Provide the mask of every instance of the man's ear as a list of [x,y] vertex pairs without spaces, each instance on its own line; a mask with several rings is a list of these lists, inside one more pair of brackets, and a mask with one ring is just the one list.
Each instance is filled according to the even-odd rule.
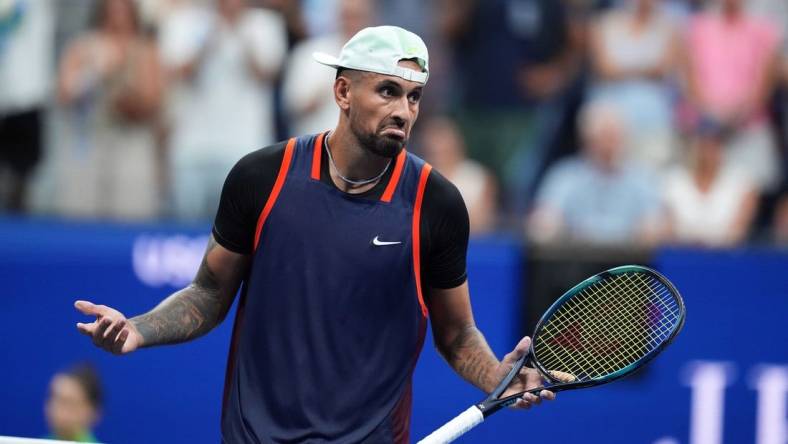
[[334,85],[334,92],[335,100],[341,111],[347,111],[350,106],[350,102],[351,90],[350,92],[351,80],[344,76],[340,76],[336,78]]

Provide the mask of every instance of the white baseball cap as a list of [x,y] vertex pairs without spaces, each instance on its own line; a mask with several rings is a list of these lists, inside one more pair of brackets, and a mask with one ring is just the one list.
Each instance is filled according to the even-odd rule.
[[[426,46],[421,38],[415,34],[402,28],[394,26],[366,27],[354,35],[343,47],[338,58],[322,52],[313,53],[314,59],[319,63],[336,68],[344,68],[395,76],[422,84],[426,83],[429,75],[428,64],[428,52]],[[415,60],[421,68],[421,72],[397,65],[400,60]]]

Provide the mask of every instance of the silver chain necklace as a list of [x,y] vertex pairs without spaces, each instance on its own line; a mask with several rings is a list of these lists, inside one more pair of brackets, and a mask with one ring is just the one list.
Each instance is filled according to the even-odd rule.
[[325,149],[331,165],[334,169],[337,175],[345,182],[352,185],[357,186],[361,186],[369,184],[377,181],[383,177],[387,171],[390,165],[392,160],[390,159],[380,174],[372,178],[363,180],[354,180],[347,178],[341,174],[339,170],[334,161],[329,148],[328,141],[328,134],[325,138]]

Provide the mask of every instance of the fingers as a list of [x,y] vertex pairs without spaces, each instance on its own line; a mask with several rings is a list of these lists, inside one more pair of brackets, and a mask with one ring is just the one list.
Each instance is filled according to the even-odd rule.
[[532,405],[523,399],[518,399],[514,405],[513,406],[514,408],[519,409],[530,409]]
[[[96,316],[96,320],[91,323],[77,323],[76,326],[79,332],[87,336],[90,336],[94,345],[115,354],[120,354],[124,352],[124,348],[131,332],[129,331],[130,325],[126,318],[119,312],[107,306],[94,304],[88,301],[78,300],[74,305],[77,310],[86,315]],[[132,344],[126,351],[131,351],[136,347]]]
[[514,363],[519,360],[522,356],[528,352],[531,342],[530,338],[527,336],[521,339],[513,351],[508,354],[504,356],[503,362],[510,365]]
[[86,315],[93,315],[97,316],[101,314],[100,306],[98,306],[88,301],[77,300],[74,305],[77,310]]
[[113,320],[106,329],[102,336],[100,337],[101,347],[108,351],[112,351],[115,343],[121,331],[125,325],[125,319],[120,319],[116,320]]
[[522,399],[528,404],[532,406],[533,405],[537,405],[541,403],[541,398],[538,396],[534,394],[530,393],[527,393],[523,395]]
[[549,372],[551,376],[557,379],[562,382],[566,383],[575,381],[576,380],[575,376],[570,373],[554,370],[550,370]]
[[92,336],[93,342],[95,345],[103,348],[103,339],[107,330],[112,324],[112,318],[104,317],[93,323],[97,325]]
[[107,344],[114,342],[117,337],[125,325],[125,319],[120,319],[112,322],[112,323],[105,333],[102,339]]
[[525,393],[513,406],[514,408],[523,409],[529,409],[534,406],[541,404],[542,400],[551,401],[555,399],[555,393],[549,390],[541,390],[538,396],[534,394],[530,393]]
[[113,343],[111,351],[114,354],[122,354],[124,350],[123,349],[129,334],[129,330],[123,329],[117,337],[117,338]]
[[525,335],[518,343],[513,352],[517,353],[520,355],[525,354],[528,350],[530,346],[531,342],[531,341],[530,337],[526,336]]
[[88,336],[92,336],[96,328],[96,323],[94,322],[89,324],[81,323],[77,323],[76,326],[79,332],[83,334]]

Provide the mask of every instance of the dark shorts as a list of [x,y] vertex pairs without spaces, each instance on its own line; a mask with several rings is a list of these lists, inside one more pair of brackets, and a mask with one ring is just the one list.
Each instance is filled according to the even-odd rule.
[[41,157],[42,141],[42,112],[39,108],[33,110],[14,114],[0,115],[0,165],[6,165],[19,174],[27,174],[37,163]]

